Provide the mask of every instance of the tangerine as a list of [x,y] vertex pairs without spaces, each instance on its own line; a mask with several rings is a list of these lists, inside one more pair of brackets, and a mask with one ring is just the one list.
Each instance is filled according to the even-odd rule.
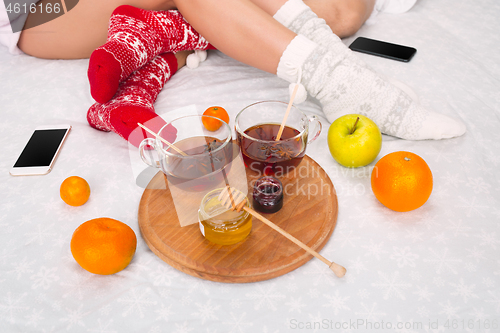
[[137,239],[133,230],[126,224],[117,220],[109,218],[97,218],[85,222],[78,227],[73,233],[70,246],[72,254],[77,263],[83,268],[88,271],[95,274],[108,275],[116,273],[127,267],[131,261],[135,253],[137,244]]
[[90,196],[90,186],[86,180],[78,176],[72,176],[67,178],[61,183],[60,190],[60,196],[63,201],[69,205],[74,206],[80,206],[86,203]]
[[376,198],[385,206],[395,211],[402,212],[410,211],[419,208],[427,201],[431,194],[433,187],[433,178],[431,170],[425,161],[419,155],[405,151],[397,151],[389,154],[380,159],[376,164],[372,172],[371,179],[371,184],[372,190]]
[[[210,116],[218,118],[229,124],[229,116],[226,110],[223,108],[219,106],[212,106],[205,110],[206,111],[202,114],[205,116]],[[219,120],[212,118],[206,117],[202,117],[202,121],[206,129],[210,131],[217,131],[222,125],[222,124]]]

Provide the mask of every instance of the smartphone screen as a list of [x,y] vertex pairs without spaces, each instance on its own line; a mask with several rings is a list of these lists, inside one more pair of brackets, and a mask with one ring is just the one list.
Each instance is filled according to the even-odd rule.
[[355,51],[369,54],[383,57],[395,60],[406,62],[410,61],[415,54],[417,50],[415,48],[391,43],[381,41],[367,38],[363,37],[359,37],[348,47],[352,50]]
[[68,130],[69,129],[44,129],[42,130],[35,130],[33,134],[14,165],[14,168],[33,167],[49,167],[60,145]]

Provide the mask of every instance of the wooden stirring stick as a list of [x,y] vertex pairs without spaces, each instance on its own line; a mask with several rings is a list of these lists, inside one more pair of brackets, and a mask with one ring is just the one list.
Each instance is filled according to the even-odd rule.
[[299,84],[296,84],[292,93],[286,112],[282,122],[278,133],[275,141],[279,141],[282,135],[282,133],[284,129],[285,124],[294,101],[296,94],[298,90]]
[[221,203],[226,209],[240,211],[243,209],[263,222],[270,227],[284,236],[297,245],[329,266],[330,269],[334,272],[337,277],[343,277],[347,270],[342,266],[328,260],[312,249],[275,224],[252,209],[246,206],[246,198],[244,194],[228,187],[221,191],[221,193],[218,198]]
[[176,151],[183,156],[188,156],[188,155],[174,145],[169,142],[163,138],[153,131],[146,127],[142,124],[141,123],[137,123],[137,125],[149,133],[153,135],[164,143],[168,145],[168,146]]

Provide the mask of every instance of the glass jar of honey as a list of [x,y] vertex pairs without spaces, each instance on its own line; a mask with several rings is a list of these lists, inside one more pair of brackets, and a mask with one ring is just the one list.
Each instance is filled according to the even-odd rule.
[[[207,240],[220,245],[230,245],[244,240],[250,233],[252,226],[252,217],[247,211],[243,210],[239,212],[229,210],[222,206],[218,198],[223,188],[213,190],[205,195],[201,203],[199,210],[199,224],[201,232]],[[246,204],[248,207],[248,200],[245,195]]]

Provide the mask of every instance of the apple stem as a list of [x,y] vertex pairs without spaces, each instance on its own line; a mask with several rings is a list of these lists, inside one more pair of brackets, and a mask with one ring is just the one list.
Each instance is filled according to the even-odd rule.
[[358,116],[354,124],[354,125],[350,131],[349,133],[351,136],[354,132],[356,128],[356,126],[360,118]]

